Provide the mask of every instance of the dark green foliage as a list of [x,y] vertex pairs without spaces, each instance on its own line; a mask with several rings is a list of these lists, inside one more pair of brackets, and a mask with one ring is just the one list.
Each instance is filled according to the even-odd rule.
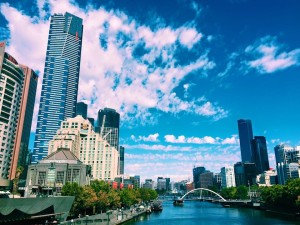
[[108,183],[104,181],[94,180],[96,181],[92,181],[90,185],[82,187],[75,183],[68,183],[62,187],[62,195],[67,196],[76,196],[71,210],[71,216],[77,216],[80,214],[84,215],[104,212],[110,209],[116,209],[122,207],[129,207],[132,205],[137,203],[149,201],[157,198],[158,195],[155,190],[145,189],[126,189],[118,190],[112,189]]

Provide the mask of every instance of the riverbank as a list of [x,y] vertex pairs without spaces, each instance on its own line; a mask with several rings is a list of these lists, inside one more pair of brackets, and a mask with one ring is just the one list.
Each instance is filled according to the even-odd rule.
[[146,213],[146,209],[141,209],[139,210],[125,210],[121,211],[115,210],[109,211],[105,213],[88,216],[71,220],[64,222],[60,224],[69,225],[83,224],[96,225],[108,225],[106,224],[113,225],[117,225],[122,224]]

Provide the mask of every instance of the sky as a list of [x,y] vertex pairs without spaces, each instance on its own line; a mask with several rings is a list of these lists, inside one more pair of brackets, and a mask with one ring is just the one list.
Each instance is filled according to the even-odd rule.
[[222,166],[232,166],[241,159],[237,123],[237,119],[248,119],[252,121],[254,136],[266,136],[271,167],[275,168],[274,146],[282,143],[293,146],[300,145],[300,92],[299,88],[300,44],[300,2],[296,0],[193,0],[117,0],[113,1],[101,0],[66,0],[6,1],[0,0],[0,40],[7,40],[6,51],[12,55],[19,63],[26,64],[37,72],[40,78],[37,92],[31,139],[33,139],[35,131],[50,21],[50,15],[67,11],[83,19],[84,26],[78,100],[88,103],[88,116],[96,118],[98,110],[107,107],[116,109],[121,114],[120,144],[125,147],[125,173],[129,175],[140,175],[142,180],[149,178],[155,179],[159,176],[170,177],[173,182],[192,178],[192,170],[194,166],[203,166],[208,170],[219,172]]

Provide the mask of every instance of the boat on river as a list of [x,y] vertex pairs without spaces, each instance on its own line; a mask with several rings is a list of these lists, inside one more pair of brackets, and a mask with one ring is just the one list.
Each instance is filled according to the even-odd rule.
[[183,199],[176,199],[175,201],[174,199],[173,205],[176,206],[183,206],[184,204],[182,203],[184,203]]

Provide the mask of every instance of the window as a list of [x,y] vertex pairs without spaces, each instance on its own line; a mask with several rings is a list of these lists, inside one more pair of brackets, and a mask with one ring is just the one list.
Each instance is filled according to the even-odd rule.
[[38,177],[38,185],[44,185],[45,184],[46,172],[39,172]]

